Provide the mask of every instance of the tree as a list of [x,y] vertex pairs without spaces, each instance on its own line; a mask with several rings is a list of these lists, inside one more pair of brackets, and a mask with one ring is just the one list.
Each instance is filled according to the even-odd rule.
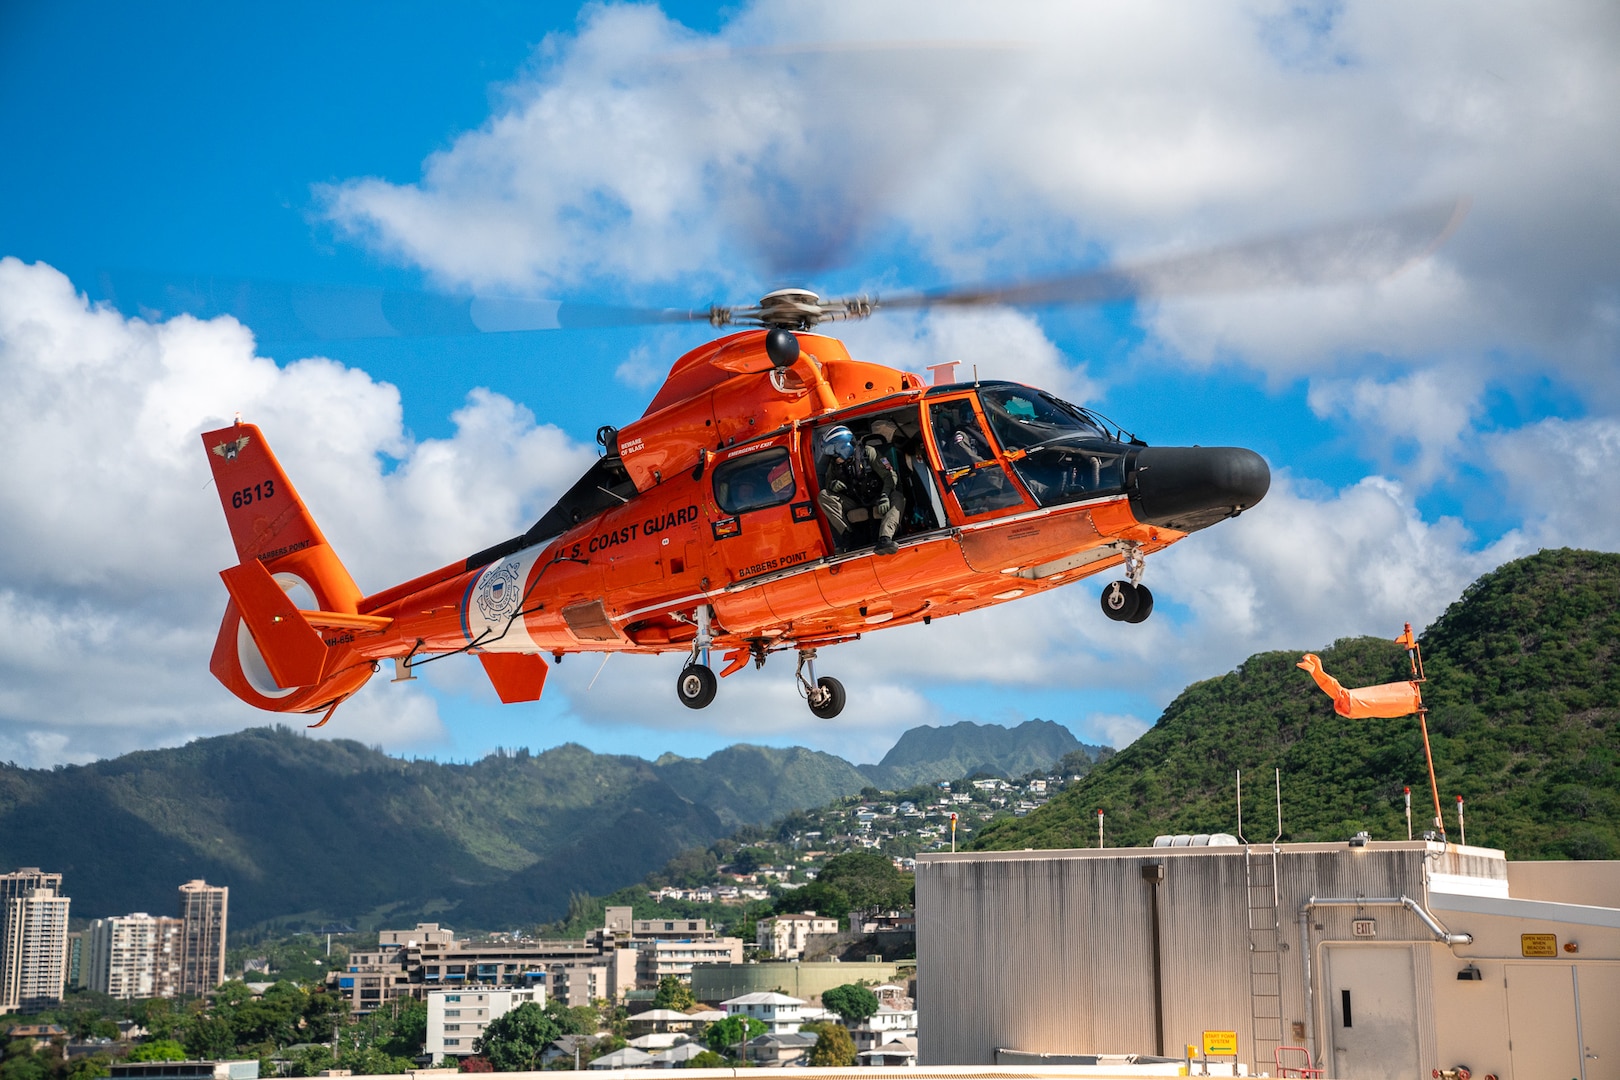
[[157,1039],[140,1044],[133,1048],[126,1059],[131,1062],[148,1062],[183,1061],[187,1059],[185,1047],[175,1040],[169,1039]]
[[830,988],[821,995],[823,1006],[835,1012],[848,1024],[857,1024],[876,1014],[879,1009],[879,1001],[870,989],[862,985],[852,983]]
[[562,1035],[591,1035],[598,1031],[602,1023],[601,1011],[596,1007],[584,1005],[578,1006],[565,1006],[560,1000],[554,999],[546,1003],[545,1010],[557,1026]]
[[725,1019],[711,1024],[705,1033],[704,1040],[706,1045],[717,1053],[730,1055],[735,1052],[740,1044],[767,1032],[768,1029],[764,1023],[752,1017],[730,1016]]
[[775,914],[789,914],[804,911],[814,911],[826,917],[841,920],[846,917],[851,909],[851,897],[842,889],[819,878],[803,887],[784,894],[775,904]]
[[481,1038],[474,1041],[474,1054],[486,1056],[497,1071],[535,1071],[539,1069],[540,1057],[548,1046],[561,1035],[558,1026],[539,1003],[530,1001],[523,1004],[490,1022]]
[[476,1056],[462,1058],[459,1064],[459,1071],[463,1073],[489,1073],[495,1071],[493,1066],[487,1058]]
[[696,999],[690,988],[676,975],[665,975],[660,979],[654,1001],[655,1007],[685,1011],[696,1004]]
[[705,1050],[689,1059],[683,1067],[688,1068],[716,1068],[725,1067],[726,1059],[719,1054],[711,1050]]
[[818,1025],[817,1041],[808,1054],[808,1064],[813,1067],[848,1067],[854,1065],[856,1053],[854,1043],[847,1029],[841,1025],[828,1023]]
[[425,1001],[413,998],[395,1000],[393,1013],[385,1015],[385,1025],[373,1043],[377,1048],[392,1056],[410,1058],[422,1053],[426,1041],[427,1007]]
[[184,1042],[187,1057],[196,1060],[221,1060],[229,1058],[235,1050],[237,1043],[234,1027],[226,1016],[201,1012],[190,1018],[185,1027]]
[[887,856],[868,851],[854,851],[835,856],[827,861],[817,878],[816,884],[840,890],[847,896],[851,910],[892,909],[911,907],[913,903],[913,876],[900,871]]

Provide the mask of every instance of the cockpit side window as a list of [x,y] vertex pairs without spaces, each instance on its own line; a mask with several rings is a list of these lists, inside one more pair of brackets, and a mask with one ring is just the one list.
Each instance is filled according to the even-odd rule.
[[774,447],[727,462],[716,467],[713,472],[713,487],[717,504],[726,514],[738,514],[783,504],[792,500],[797,486],[786,447]]
[[1024,499],[997,458],[974,409],[971,397],[964,397],[929,403],[929,419],[935,447],[944,474],[945,486],[954,497],[964,516],[969,518],[989,512],[1024,505]]
[[930,404],[930,420],[941,463],[946,471],[970,467],[992,459],[993,454],[969,398]]

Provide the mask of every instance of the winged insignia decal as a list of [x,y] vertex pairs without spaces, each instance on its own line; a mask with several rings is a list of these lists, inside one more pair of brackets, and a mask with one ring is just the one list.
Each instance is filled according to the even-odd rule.
[[212,447],[212,452],[228,461],[235,459],[238,455],[249,443],[249,436],[243,435],[233,441],[226,441]]

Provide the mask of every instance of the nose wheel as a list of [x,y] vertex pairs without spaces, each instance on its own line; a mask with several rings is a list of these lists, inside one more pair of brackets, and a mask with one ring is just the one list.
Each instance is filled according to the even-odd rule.
[[1132,546],[1127,553],[1125,564],[1128,579],[1113,582],[1104,588],[1101,598],[1101,606],[1104,613],[1111,621],[1138,623],[1145,621],[1153,610],[1153,594],[1141,581],[1145,566],[1145,558],[1137,547]]
[[1153,607],[1153,595],[1145,585],[1134,585],[1127,581],[1115,581],[1105,587],[1101,599],[1101,606],[1105,615],[1115,622],[1141,623],[1151,614]]

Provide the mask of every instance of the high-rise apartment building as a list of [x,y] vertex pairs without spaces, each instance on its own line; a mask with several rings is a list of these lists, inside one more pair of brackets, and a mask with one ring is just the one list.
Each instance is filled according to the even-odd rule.
[[[36,867],[25,867],[9,873],[0,874],[0,1014],[17,1009],[21,1006],[17,989],[23,981],[23,963],[25,955],[21,948],[21,937],[14,939],[11,930],[10,906],[13,900],[29,898],[36,889],[47,888],[59,895],[62,885],[62,875],[58,873],[47,873]],[[64,966],[66,948],[64,943]]]
[[82,986],[121,999],[173,997],[180,990],[184,919],[137,913],[93,920],[84,934]]
[[[67,960],[69,898],[57,895],[57,888],[46,885],[34,885],[23,895],[14,895],[5,900],[0,915],[0,1012],[14,1010],[33,1011],[61,1001],[63,995]],[[44,875],[31,871],[39,877],[60,880],[60,875]]]
[[200,995],[209,993],[225,981],[225,951],[228,898],[228,887],[209,885],[200,878],[180,886],[181,937],[179,993],[186,995]]

